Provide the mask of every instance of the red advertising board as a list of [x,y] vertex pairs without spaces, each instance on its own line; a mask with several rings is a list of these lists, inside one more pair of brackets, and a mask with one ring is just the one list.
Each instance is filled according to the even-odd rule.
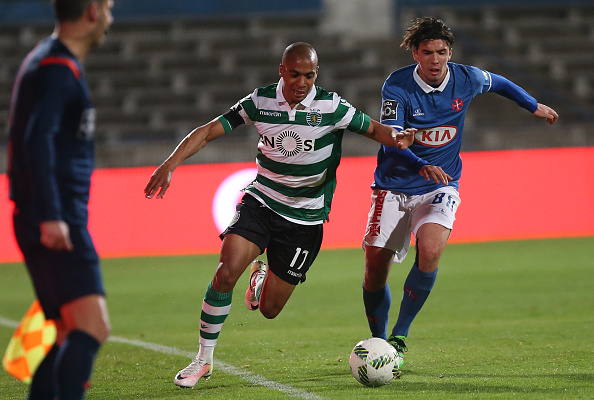
[[[464,168],[460,186],[461,201],[450,242],[465,242],[560,237],[594,236],[594,213],[590,205],[594,194],[594,186],[590,174],[594,169],[594,148],[570,148],[462,153]],[[94,173],[90,207],[90,229],[100,256],[107,257],[217,253],[220,246],[219,233],[230,220],[241,194],[239,190],[254,176],[254,163],[229,163],[221,164],[183,165],[175,171],[171,185],[164,199],[145,199],[142,191],[154,168],[100,169]],[[375,157],[343,158],[338,171],[338,184],[329,221],[325,227],[323,248],[343,248],[360,246],[369,207]],[[8,200],[6,175],[0,175],[0,262],[21,261],[13,236],[11,219],[12,205]]]

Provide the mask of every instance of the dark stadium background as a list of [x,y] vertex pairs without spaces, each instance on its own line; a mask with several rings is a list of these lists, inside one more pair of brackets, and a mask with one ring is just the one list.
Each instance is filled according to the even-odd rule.
[[[294,41],[308,41],[318,49],[321,70],[318,84],[341,95],[373,117],[378,117],[381,83],[392,70],[413,63],[411,55],[399,47],[403,28],[412,17],[427,15],[442,17],[457,36],[452,61],[474,65],[508,77],[526,89],[540,101],[556,109],[562,117],[554,127],[547,126],[506,99],[490,94],[475,98],[467,117],[463,151],[591,146],[594,142],[590,127],[594,119],[594,1],[469,1],[311,0],[295,1],[259,0],[116,0],[114,14],[116,21],[103,48],[89,56],[86,65],[88,78],[98,112],[97,163],[98,168],[157,165],[190,129],[217,116],[256,87],[276,81],[279,58],[285,46]],[[7,112],[12,84],[21,59],[37,41],[51,32],[53,24],[49,0],[1,0],[0,8],[0,173],[5,172]],[[256,134],[252,127],[245,127],[209,146],[208,150],[187,162],[202,163],[254,160]],[[347,134],[344,145],[345,156],[375,155],[377,146]]]
[[[253,0],[116,0],[113,12],[115,21],[103,47],[88,56],[84,66],[97,110],[97,171],[94,177],[90,208],[90,228],[102,257],[141,255],[216,253],[220,244],[214,208],[222,205],[215,193],[237,172],[253,168],[258,134],[252,126],[244,126],[216,141],[191,159],[178,169],[165,201],[147,201],[141,192],[154,169],[191,129],[216,117],[254,89],[277,81],[281,52],[294,41],[309,41],[318,51],[321,72],[316,84],[339,94],[373,117],[379,118],[381,84],[390,72],[413,62],[411,54],[399,47],[404,27],[415,17],[432,14],[445,20],[456,36],[452,61],[474,65],[510,78],[561,115],[553,127],[503,97],[488,93],[474,99],[467,115],[462,157],[466,166],[461,182],[464,206],[460,208],[452,241],[481,241],[594,235],[594,214],[585,212],[594,193],[590,172],[594,167],[594,136],[591,132],[594,109],[594,1],[472,1],[462,1],[310,0],[301,1]],[[52,33],[53,15],[49,0],[0,0],[0,262],[20,260],[12,232],[11,207],[6,191],[7,116],[11,89],[20,61],[38,40]],[[338,185],[330,221],[325,230],[325,248],[358,247],[365,224],[377,144],[346,132],[343,144],[344,159],[338,171]],[[234,211],[233,201],[221,212],[230,220]],[[159,230],[147,235],[147,220]],[[560,194],[564,187],[571,196]]]

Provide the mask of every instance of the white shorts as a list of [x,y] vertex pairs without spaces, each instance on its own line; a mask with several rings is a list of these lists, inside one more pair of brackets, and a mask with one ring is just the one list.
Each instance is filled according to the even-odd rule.
[[452,187],[443,187],[423,195],[408,195],[387,190],[375,190],[372,194],[371,203],[365,235],[363,241],[363,247],[372,246],[391,249],[395,252],[394,262],[402,263],[410,247],[411,233],[416,235],[420,226],[427,223],[435,223],[452,230],[455,219],[455,214],[460,202],[458,191]]

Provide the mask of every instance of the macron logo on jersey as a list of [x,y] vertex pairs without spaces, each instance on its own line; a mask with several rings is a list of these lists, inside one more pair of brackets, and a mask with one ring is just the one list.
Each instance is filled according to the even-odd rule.
[[457,133],[457,126],[440,126],[434,128],[418,130],[415,135],[415,141],[429,147],[438,147],[446,145],[450,142],[456,137]]

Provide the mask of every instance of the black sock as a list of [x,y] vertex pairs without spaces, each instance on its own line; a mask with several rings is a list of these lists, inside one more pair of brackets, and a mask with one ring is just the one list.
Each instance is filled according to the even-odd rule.
[[53,346],[39,365],[33,376],[33,378],[29,390],[28,400],[53,400],[55,396],[54,366],[56,357],[60,348],[57,344]]
[[89,386],[89,381],[91,374],[95,357],[100,347],[100,343],[94,338],[85,332],[78,330],[72,330],[62,345],[56,360],[56,370],[58,387],[57,391],[57,395],[60,400],[78,400],[83,399],[85,391]]

